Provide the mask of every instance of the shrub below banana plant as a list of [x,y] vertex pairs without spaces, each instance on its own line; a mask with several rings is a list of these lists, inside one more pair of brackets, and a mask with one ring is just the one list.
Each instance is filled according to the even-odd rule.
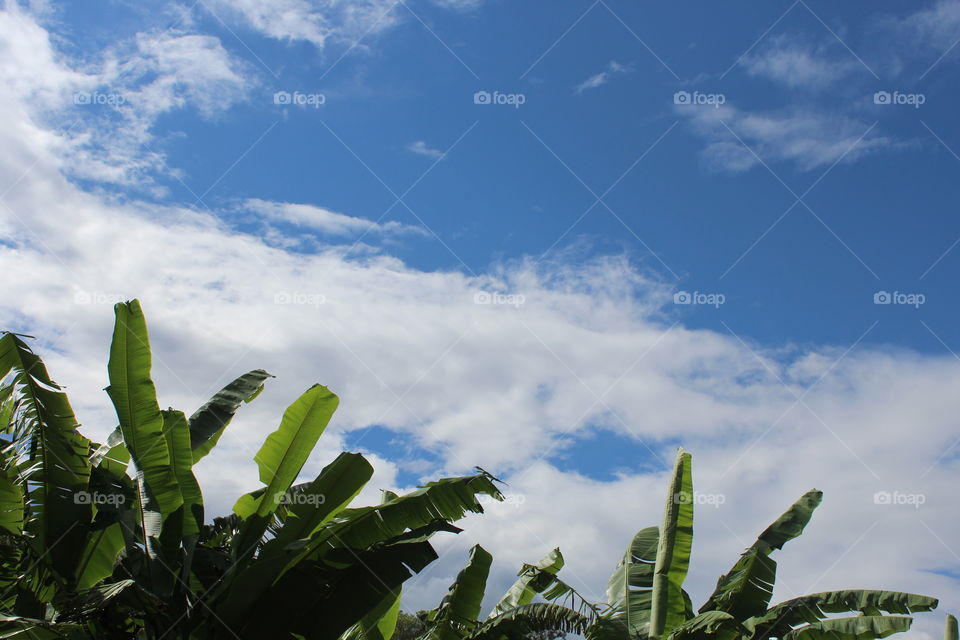
[[92,442],[79,433],[77,419],[63,390],[51,380],[44,365],[19,334],[0,335],[0,422],[4,432],[0,479],[0,638],[157,638],[182,639],[291,638],[335,640],[372,613],[396,608],[402,583],[437,557],[428,540],[436,531],[459,532],[452,523],[470,512],[482,512],[478,494],[501,498],[492,477],[481,469],[474,475],[438,480],[406,495],[385,494],[382,505],[354,508],[347,507],[373,474],[372,466],[358,453],[342,453],[310,483],[292,485],[339,404],[337,396],[324,386],[314,385],[293,402],[255,456],[262,488],[240,497],[232,514],[206,523],[202,495],[192,467],[210,453],[241,405],[257,397],[270,375],[262,370],[249,371],[229,384],[189,417],[180,411],[160,409],[151,375],[151,354],[145,320],[138,301],[118,304],[108,366],[109,394],[120,424],[103,445]]
[[[690,454],[679,450],[674,466],[661,525],[638,531],[609,580],[606,603],[588,603],[560,579],[550,558],[562,560],[557,550],[535,567],[525,566],[510,594],[523,593],[523,598],[503,598],[485,620],[478,617],[492,558],[479,546],[472,549],[470,559],[439,607],[429,614],[430,627],[420,640],[502,640],[537,631],[554,630],[579,633],[590,640],[873,640],[909,629],[913,619],[906,614],[933,610],[939,602],[934,598],[908,593],[874,590],[829,591],[798,597],[770,606],[777,565],[770,554],[801,534],[823,497],[817,489],[806,493],[761,534],[727,573],[720,578],[712,595],[696,614],[683,585],[690,563],[693,534],[693,491]],[[948,618],[946,640],[956,640],[956,620]],[[832,614],[858,612],[854,617],[836,617]],[[531,602],[537,593],[547,602]]]

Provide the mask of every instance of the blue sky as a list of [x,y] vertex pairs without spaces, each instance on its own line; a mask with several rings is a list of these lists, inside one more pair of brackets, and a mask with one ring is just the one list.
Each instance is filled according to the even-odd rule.
[[[621,252],[680,291],[722,293],[725,305],[670,309],[691,325],[733,332],[766,345],[778,342],[850,344],[875,323],[864,340],[938,352],[960,345],[952,283],[959,256],[947,252],[960,233],[954,210],[960,165],[951,148],[960,147],[954,119],[956,58],[938,39],[903,26],[913,13],[895,2],[842,6],[813,2],[697,6],[694,22],[687,7],[616,2],[556,2],[548,12],[533,4],[489,3],[456,11],[428,4],[397,12],[394,28],[356,40],[333,41],[320,51],[310,43],[265,37],[227,11],[194,11],[193,28],[216,36],[254,85],[245,98],[210,117],[189,108],[166,113],[156,121],[157,145],[183,177],[156,176],[172,204],[226,207],[248,198],[310,204],[352,216],[417,226],[428,232],[396,243],[390,250],[415,267],[482,273],[497,261],[576,248],[586,254]],[[65,8],[61,18],[72,45],[87,52],[115,45],[117,35],[157,24],[158,7],[143,3],[101,2]],[[732,113],[703,105],[674,105],[676,91],[718,94]],[[923,307],[873,305],[875,291],[921,293]],[[324,95],[320,108],[274,105],[277,91]],[[923,95],[923,105],[874,105],[875,91]],[[473,104],[476,91],[523,95],[521,106]],[[750,119],[767,117],[772,132],[750,135]],[[707,145],[726,146],[735,157],[718,159]],[[182,17],[169,16],[169,28],[182,28]],[[227,223],[245,229],[239,215]],[[395,198],[415,184],[401,204]],[[697,125],[698,116],[720,121]]]
[[[694,452],[696,486],[726,502],[697,512],[701,572],[690,585],[696,601],[761,528],[813,484],[828,494],[809,541],[779,559],[792,587],[804,592],[862,584],[960,597],[955,487],[960,477],[957,432],[960,339],[954,283],[960,262],[958,94],[960,0],[893,2],[642,3],[623,0],[516,2],[504,0],[202,0],[198,2],[5,0],[0,16],[0,141],[0,326],[34,335],[55,379],[66,386],[90,436],[104,438],[116,422],[102,388],[114,301],[140,297],[149,319],[161,403],[190,410],[242,371],[263,367],[277,376],[223,437],[214,462],[198,467],[210,513],[226,512],[238,494],[257,488],[253,455],[285,406],[314,381],[327,384],[343,398],[336,417],[304,471],[307,478],[342,449],[365,451],[378,472],[360,500],[479,465],[505,479],[513,501],[467,523],[464,534],[438,543],[442,557],[430,574],[408,585],[409,609],[435,604],[475,541],[495,552],[497,586],[557,544],[568,553],[571,583],[597,597],[629,534],[659,518],[664,473],[678,444]],[[925,496],[921,509],[874,501],[882,491]],[[939,634],[939,619],[918,623],[917,640]],[[920,540],[891,559],[889,548]]]

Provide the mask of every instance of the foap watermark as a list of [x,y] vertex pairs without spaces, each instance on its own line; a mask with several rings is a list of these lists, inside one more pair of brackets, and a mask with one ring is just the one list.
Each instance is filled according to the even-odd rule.
[[897,491],[879,491],[873,494],[873,501],[875,505],[913,506],[916,510],[927,501],[925,494],[919,493],[905,493]]
[[73,496],[74,503],[79,505],[116,506],[124,505],[126,498],[122,493],[108,493],[81,491],[77,491]]
[[273,104],[278,105],[308,107],[319,108],[326,103],[326,99],[325,94],[317,92],[311,93],[296,91],[291,92],[287,91],[278,91],[273,94]]
[[708,305],[717,308],[721,305],[725,304],[725,295],[721,293],[707,293],[696,291],[692,292],[684,291],[678,291],[673,295],[674,303],[680,305]]
[[326,302],[325,296],[321,293],[294,291],[290,292],[286,291],[281,291],[274,294],[274,303],[281,305],[294,305],[313,306],[318,307]]
[[903,93],[899,91],[876,91],[873,96],[873,103],[879,105],[903,105],[912,106],[917,109],[926,102],[925,94],[919,93]]
[[724,494],[703,493],[695,491],[693,492],[679,492],[674,494],[673,500],[675,504],[709,505],[718,508],[725,503],[726,499]]
[[77,288],[74,292],[73,303],[81,305],[113,305],[125,301],[126,297],[120,294],[85,290]]
[[492,496],[484,494],[477,496],[477,500],[482,505],[490,505],[500,503],[514,506],[515,508],[521,506],[526,502],[526,498],[525,494],[507,493],[503,494],[503,500],[498,500]]
[[299,505],[307,505],[315,507],[325,504],[326,500],[325,494],[316,494],[297,491],[298,492],[289,492],[280,494],[275,497],[276,504],[292,506]]
[[678,91],[673,94],[673,102],[677,105],[701,105],[712,106],[716,108],[726,103],[726,98],[724,94],[720,93],[705,93],[698,91],[688,92],[690,91]]
[[473,93],[473,102],[477,105],[503,105],[512,106],[518,108],[526,103],[526,96],[522,93],[502,93],[498,91],[489,92],[481,90]]
[[95,91],[91,92],[75,92],[73,95],[73,101],[75,105],[98,105],[116,107],[123,105],[127,102],[125,95],[119,92],[106,92]]
[[917,308],[925,303],[926,299],[924,294],[920,293],[907,293],[896,291],[891,292],[885,291],[876,291],[873,296],[873,303],[876,305],[904,305],[913,306]]
[[526,303],[526,297],[521,294],[507,294],[495,292],[480,291],[474,294],[474,303],[480,305],[495,305],[512,306],[517,308]]

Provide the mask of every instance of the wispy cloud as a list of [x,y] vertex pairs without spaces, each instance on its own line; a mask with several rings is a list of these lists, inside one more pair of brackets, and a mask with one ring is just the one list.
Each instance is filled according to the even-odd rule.
[[432,0],[434,4],[444,8],[459,10],[469,10],[478,8],[482,4],[483,0]]
[[407,150],[414,153],[434,158],[439,158],[443,156],[444,152],[438,149],[432,148],[427,145],[426,142],[418,140],[408,145]]
[[9,97],[19,97],[41,112],[43,121],[64,127],[58,141],[64,169],[73,177],[128,186],[150,187],[153,173],[166,170],[164,155],[154,150],[154,126],[158,118],[174,111],[192,109],[205,118],[214,118],[245,98],[255,82],[250,80],[246,64],[230,55],[216,36],[172,31],[142,33],[121,41],[92,61],[76,61],[59,51],[31,13],[10,2],[5,12],[0,12],[0,39],[6,64],[0,66],[0,81]]
[[759,163],[789,162],[802,171],[807,171],[839,161],[852,162],[872,152],[904,144],[890,137],[881,135],[871,128],[871,124],[858,119],[809,107],[766,112],[754,112],[727,105],[719,106],[677,106],[676,111],[688,117],[695,131],[708,141],[702,155],[713,169],[734,172],[746,171]]
[[960,0],[940,0],[927,8],[921,9],[904,17],[884,19],[881,24],[892,29],[899,35],[910,40],[915,48],[922,50],[936,49],[943,50],[955,45],[960,37]]
[[753,76],[760,76],[794,88],[819,89],[830,85],[852,73],[867,71],[856,60],[835,41],[812,43],[781,35],[770,39],[763,47],[743,60],[747,73]]
[[610,61],[605,70],[590,77],[575,87],[574,93],[580,94],[587,90],[596,88],[606,84],[610,81],[613,76],[627,73],[631,70],[629,65],[624,65],[614,61]]
[[381,223],[332,211],[315,205],[268,201],[254,198],[244,201],[244,209],[260,214],[270,221],[284,222],[332,235],[345,236],[365,233],[388,234],[397,234],[404,233],[423,234],[424,230],[419,227],[403,224],[396,221]]
[[399,18],[395,8],[398,3],[393,0],[357,0],[348,3],[330,2],[315,2],[308,0],[211,0],[203,6],[220,17],[239,19],[265,36],[280,40],[297,40],[309,42],[321,49],[330,41],[355,41],[365,36],[375,35],[395,25]]
[[[396,0],[351,0],[347,3],[336,0],[210,0],[200,4],[210,11],[228,18],[237,18],[265,36],[280,40],[297,40],[309,42],[321,49],[330,43],[343,42],[363,48],[366,44],[363,39],[378,35],[401,23],[405,16],[401,9],[403,3]],[[455,10],[466,10],[478,7],[484,0],[433,0],[434,4],[443,8]]]
[[943,66],[945,60],[955,59],[960,51],[960,0],[939,0],[906,15],[885,15],[875,20],[872,26],[871,40],[874,44],[874,55],[884,61],[884,68],[892,75],[896,75],[908,69],[914,71],[908,76],[919,75],[921,79],[936,68]]

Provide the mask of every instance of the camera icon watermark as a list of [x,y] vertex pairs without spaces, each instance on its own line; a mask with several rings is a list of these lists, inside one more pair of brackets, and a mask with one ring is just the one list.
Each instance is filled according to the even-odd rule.
[[500,503],[510,505],[517,508],[526,503],[526,494],[507,493],[503,495],[503,500],[498,500],[491,496],[484,494],[477,496],[477,501],[482,505],[490,505]]
[[904,93],[897,91],[890,92],[888,91],[876,91],[873,96],[873,102],[877,105],[905,105],[912,106],[917,109],[926,102],[926,98],[925,94],[919,93]]
[[99,105],[104,106],[119,107],[127,102],[125,95],[119,92],[104,92],[95,91],[91,92],[75,92],[73,95],[73,103],[76,105]]
[[297,291],[281,291],[274,294],[274,303],[280,305],[297,305],[318,307],[326,303],[326,299],[323,294]]
[[873,303],[876,305],[901,305],[914,306],[914,308],[918,308],[926,302],[925,294],[919,293],[905,293],[897,291],[890,292],[884,291],[876,291],[873,296]]
[[126,501],[126,497],[121,493],[107,493],[79,491],[73,494],[73,500],[75,504],[82,505],[108,506],[117,507],[123,505]]
[[474,304],[481,305],[494,305],[511,306],[518,308],[526,303],[526,296],[519,294],[506,294],[495,292],[479,291],[473,295]]
[[473,93],[473,102],[477,105],[503,105],[512,106],[518,108],[526,103],[526,96],[522,93],[502,93],[498,91],[489,92],[481,90]]
[[710,505],[717,509],[727,501],[724,494],[703,493],[695,491],[691,492],[681,491],[674,494],[673,499],[674,504]]
[[879,491],[873,494],[873,502],[877,505],[906,506],[912,506],[917,509],[926,502],[926,498],[925,494],[919,493],[905,493],[897,491]]
[[288,492],[280,494],[275,497],[276,504],[292,506],[299,505],[307,505],[315,507],[325,504],[326,498],[324,494],[316,494],[297,491],[295,492]]
[[692,292],[684,291],[679,291],[674,293],[673,300],[676,305],[704,305],[713,306],[716,308],[726,303],[725,295],[721,293],[705,293],[697,291]]
[[80,305],[113,305],[126,300],[126,297],[120,294],[110,293],[98,291],[92,291],[75,288],[73,298],[74,303]]
[[673,93],[673,101],[675,105],[701,105],[712,106],[717,109],[726,102],[725,94],[719,93],[705,93],[697,91],[691,92],[682,90]]
[[298,91],[291,92],[285,91],[278,91],[273,94],[273,104],[278,105],[284,105],[304,107],[312,107],[318,109],[326,103],[326,98],[324,93],[306,93]]

